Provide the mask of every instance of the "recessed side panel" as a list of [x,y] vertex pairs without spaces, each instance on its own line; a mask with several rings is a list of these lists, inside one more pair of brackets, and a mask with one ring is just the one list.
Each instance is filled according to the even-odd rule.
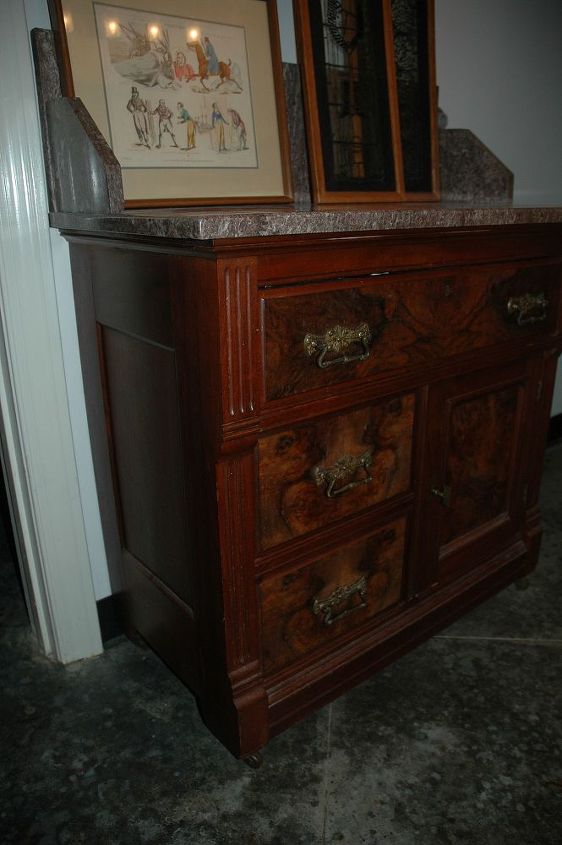
[[143,341],[112,329],[104,328],[101,333],[107,392],[108,413],[120,507],[124,547],[149,570],[156,575],[184,601],[191,605],[190,551],[186,511],[182,451],[176,381],[176,363],[174,350]]

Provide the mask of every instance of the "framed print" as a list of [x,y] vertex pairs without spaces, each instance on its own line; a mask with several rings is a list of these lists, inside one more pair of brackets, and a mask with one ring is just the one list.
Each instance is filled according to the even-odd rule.
[[302,77],[313,196],[315,203],[438,200],[438,156],[433,14],[433,0],[293,0]]
[[50,0],[65,95],[80,97],[121,164],[126,207],[291,202],[289,150],[275,0],[117,0],[103,3],[96,0]]

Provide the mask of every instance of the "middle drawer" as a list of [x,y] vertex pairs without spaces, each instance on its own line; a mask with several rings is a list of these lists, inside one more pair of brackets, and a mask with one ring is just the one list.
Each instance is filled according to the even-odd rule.
[[260,542],[264,550],[328,525],[409,490],[411,482],[411,466],[415,397],[413,392],[342,414],[315,420],[261,438],[258,447],[259,470]]

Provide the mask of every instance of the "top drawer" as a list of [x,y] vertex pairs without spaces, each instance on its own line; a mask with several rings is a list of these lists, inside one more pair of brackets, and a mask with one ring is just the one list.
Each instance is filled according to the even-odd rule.
[[334,282],[328,285],[304,285],[300,289],[268,291],[264,294],[263,312],[265,347],[265,395],[267,400],[274,400],[311,390],[402,368],[429,364],[447,356],[557,330],[560,290],[560,265],[502,265],[427,271]]

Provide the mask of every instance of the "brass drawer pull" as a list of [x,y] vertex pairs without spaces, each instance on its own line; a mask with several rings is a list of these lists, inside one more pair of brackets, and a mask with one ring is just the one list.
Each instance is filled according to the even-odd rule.
[[[326,484],[326,495],[329,499],[372,481],[370,470],[372,463],[372,454],[368,451],[357,457],[345,455],[330,467],[315,467],[312,471],[312,476],[315,482],[319,486]],[[366,478],[348,482],[335,490],[336,482],[343,482],[347,479],[353,477],[358,470],[365,470]]]
[[[323,625],[328,626],[354,612],[363,608],[367,607],[367,576],[364,575],[355,582],[346,586],[339,586],[325,599],[314,598],[312,609],[314,614],[320,617],[320,620]],[[352,598],[354,595],[358,595],[360,600],[358,604],[348,606],[338,613],[334,613],[338,606]]]
[[509,297],[507,304],[507,311],[510,316],[517,315],[517,326],[524,326],[547,320],[548,300],[543,292],[536,294],[526,294],[519,297]]
[[[304,339],[304,350],[311,357],[317,355],[316,363],[319,368],[326,368],[336,364],[344,364],[356,361],[363,361],[369,357],[370,351],[371,333],[369,327],[366,323],[362,323],[353,329],[338,325],[326,331],[324,335],[307,334]],[[354,342],[362,345],[364,351],[354,355],[347,355],[346,351]],[[330,353],[340,356],[326,360],[325,356]]]

